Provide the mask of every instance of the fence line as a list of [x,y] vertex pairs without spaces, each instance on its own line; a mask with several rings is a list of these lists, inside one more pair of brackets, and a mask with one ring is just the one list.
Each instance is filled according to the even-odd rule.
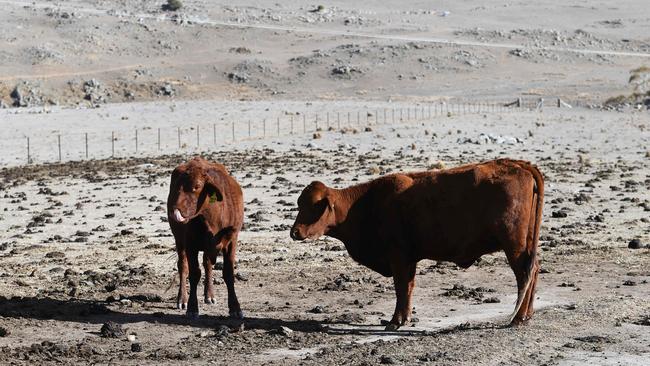
[[[571,108],[573,103],[568,103],[558,98],[552,103],[545,103],[545,98],[518,98],[511,102],[463,102],[433,103],[377,109],[364,109],[365,121],[361,119],[362,110],[344,111],[346,118],[342,118],[341,111],[336,111],[336,128],[329,111],[325,112],[324,116],[318,113],[309,116],[305,112],[276,117],[274,134],[272,125],[268,127],[267,118],[263,118],[259,121],[247,120],[247,127],[242,123],[232,120],[220,124],[212,123],[212,145],[216,147],[222,141],[219,137],[229,137],[229,142],[249,141],[284,136],[296,135],[301,132],[295,129],[295,116],[302,114],[302,134],[325,130],[353,129],[372,126],[405,123],[416,121],[434,120],[438,117],[458,115],[493,113],[506,113],[523,109],[541,109],[545,107]],[[208,148],[205,137],[210,128],[209,124],[182,127],[178,126],[165,129],[158,128],[154,133],[148,133],[152,128],[136,128],[133,134],[122,131],[110,131],[110,156],[107,152],[106,133],[80,132],[56,136],[57,157],[47,156],[52,146],[47,137],[38,139],[46,143],[34,144],[34,136],[26,136],[26,164],[68,160],[72,161],[79,160],[137,156],[144,153],[169,149],[181,150]],[[84,148],[74,149],[83,140],[76,140],[83,135]],[[189,135],[195,131],[195,142]],[[42,147],[40,152],[35,151],[34,146]],[[356,119],[351,118],[353,112],[356,112]],[[170,134],[176,128],[176,136]],[[173,144],[174,137],[177,143]]]

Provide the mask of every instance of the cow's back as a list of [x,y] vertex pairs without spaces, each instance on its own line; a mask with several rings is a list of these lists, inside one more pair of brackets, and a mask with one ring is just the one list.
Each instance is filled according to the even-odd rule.
[[499,250],[499,233],[503,231],[503,226],[512,221],[512,215],[530,207],[534,185],[533,175],[516,161],[498,160],[485,163],[464,166],[452,169],[405,174],[413,180],[409,187],[396,194],[386,204],[387,209],[382,225],[390,241],[402,246],[404,251],[414,259],[422,259],[426,258],[456,262],[461,265],[470,264],[481,255]]

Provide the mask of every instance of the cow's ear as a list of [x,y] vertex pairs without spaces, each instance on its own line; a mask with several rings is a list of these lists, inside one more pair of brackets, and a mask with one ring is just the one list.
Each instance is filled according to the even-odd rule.
[[206,172],[206,185],[210,188],[211,192],[209,192],[210,202],[219,201],[223,201],[223,189],[225,186],[225,182],[224,178],[220,172],[215,169],[208,169]]

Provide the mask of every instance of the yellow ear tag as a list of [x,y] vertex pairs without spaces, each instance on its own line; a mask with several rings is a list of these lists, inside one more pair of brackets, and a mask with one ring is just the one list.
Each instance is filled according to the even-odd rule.
[[210,196],[209,203],[213,203],[217,201],[217,199],[216,192],[212,192]]

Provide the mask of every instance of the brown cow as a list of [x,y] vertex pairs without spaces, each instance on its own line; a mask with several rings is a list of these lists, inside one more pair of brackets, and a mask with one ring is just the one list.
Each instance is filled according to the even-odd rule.
[[451,169],[387,175],[366,183],[343,189],[332,189],[319,182],[313,182],[305,188],[298,199],[299,212],[290,233],[293,240],[316,239],[324,234],[341,240],[354,260],[385,276],[393,276],[397,298],[395,312],[387,328],[392,331],[410,320],[412,296],[417,262],[424,259],[454,262],[464,268],[470,267],[482,255],[503,250],[515,274],[518,286],[518,296],[511,324],[521,324],[533,315],[533,302],[539,266],[536,255],[543,205],[544,181],[539,169],[527,162],[501,159]]
[[[244,318],[234,289],[234,268],[237,239],[243,223],[243,196],[241,188],[234,178],[230,175],[223,165],[210,162],[199,157],[195,158],[175,168],[172,173],[170,189],[167,204],[169,223],[175,239],[178,256],[178,271],[180,275],[180,285],[177,298],[177,305],[179,309],[187,308],[187,315],[191,318],[198,318],[197,286],[201,276],[201,272],[198,260],[198,252],[203,250],[203,263],[205,271],[204,292],[205,303],[215,304],[212,276],[212,271],[218,252],[222,252],[224,257],[223,270],[223,278],[227,287],[229,313],[231,317]],[[190,292],[188,300],[186,283],[189,272]]]

